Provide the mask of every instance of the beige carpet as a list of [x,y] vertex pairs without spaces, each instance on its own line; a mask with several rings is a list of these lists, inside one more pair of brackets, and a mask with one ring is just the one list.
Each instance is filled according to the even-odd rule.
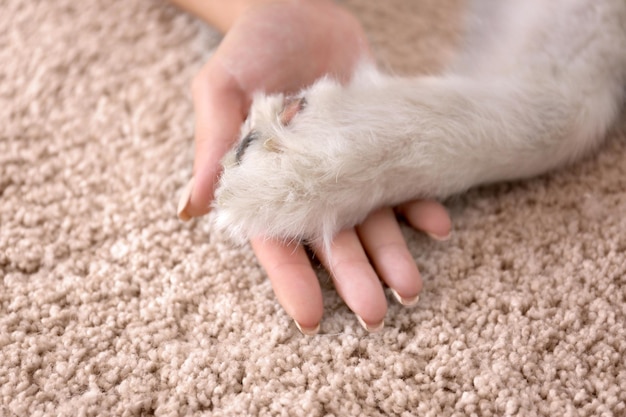
[[[408,310],[392,302],[383,333],[366,335],[323,277],[327,308],[321,336],[302,337],[275,300],[269,284],[249,248],[236,248],[212,230],[208,217],[182,225],[175,216],[176,195],[190,175],[192,156],[192,110],[187,84],[219,40],[210,29],[161,1],[3,0],[0,11],[0,416],[268,415],[301,416],[456,415],[626,416],[626,116],[598,155],[565,170],[527,182],[483,188],[447,202],[455,223],[452,241],[438,244],[407,228],[406,235],[426,281],[421,303]],[[458,0],[412,0],[374,1],[350,0],[348,5],[363,19],[380,60],[400,72],[434,71],[451,56],[458,28]]]

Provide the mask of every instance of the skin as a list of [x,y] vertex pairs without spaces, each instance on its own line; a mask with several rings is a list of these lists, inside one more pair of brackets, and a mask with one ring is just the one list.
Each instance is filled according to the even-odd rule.
[[[195,112],[195,155],[193,177],[183,194],[179,206],[179,217],[185,220],[208,213],[220,171],[220,160],[237,139],[240,127],[245,118],[255,91],[294,93],[326,73],[346,82],[360,58],[370,52],[361,24],[352,15],[330,0],[237,0],[226,2],[219,0],[171,0],[181,7],[195,14],[223,32],[225,36],[215,53],[193,80],[192,89]],[[365,328],[373,332],[381,328],[388,308],[381,280],[391,288],[403,304],[414,304],[422,286],[421,276],[402,236],[393,208],[385,208],[372,213],[362,225],[340,232],[334,241],[332,261],[322,258],[322,263],[331,271],[337,291]],[[323,314],[323,302],[319,282],[302,245],[257,238],[251,241],[254,252],[267,273],[279,302],[304,334],[316,334]],[[415,201],[395,208],[412,226],[439,240],[444,240],[450,234],[451,224],[447,212],[440,204],[432,201]]]

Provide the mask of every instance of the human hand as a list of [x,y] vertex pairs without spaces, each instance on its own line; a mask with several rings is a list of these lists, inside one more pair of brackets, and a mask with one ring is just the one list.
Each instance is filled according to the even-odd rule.
[[[368,48],[362,28],[354,17],[330,1],[321,0],[312,2],[277,2],[251,8],[234,23],[214,55],[194,78],[192,89],[196,114],[194,176],[183,193],[178,214],[184,221],[209,211],[215,185],[219,175],[221,158],[236,140],[255,92],[295,92],[327,73],[343,81],[348,79],[359,60],[368,55]],[[341,232],[334,241],[332,259],[322,259],[332,272],[338,292],[369,330],[380,328],[386,312],[386,303],[378,275],[408,304],[420,293],[421,280],[414,262],[407,249],[392,210],[386,209],[375,213],[357,228]],[[324,311],[319,284],[303,248],[299,245],[289,245],[257,238],[251,243],[256,255],[268,274],[278,300],[304,333],[311,333],[317,328]],[[446,236],[450,228],[450,221],[444,209],[435,202],[418,202],[402,206],[401,211],[412,225],[434,236]]]

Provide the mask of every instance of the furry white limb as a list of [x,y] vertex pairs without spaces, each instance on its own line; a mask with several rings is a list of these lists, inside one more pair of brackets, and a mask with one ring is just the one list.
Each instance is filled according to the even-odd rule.
[[436,77],[401,78],[383,74],[367,62],[360,66],[347,86],[325,77],[294,97],[259,94],[254,101],[238,147],[224,158],[224,170],[216,193],[217,223],[239,239],[261,236],[323,242],[327,247],[338,230],[360,223],[373,209],[424,197],[445,197],[479,184],[534,176],[577,159],[598,145],[620,109],[626,80],[626,2],[622,0],[503,1],[489,17],[504,22],[492,36],[478,35],[452,72]]

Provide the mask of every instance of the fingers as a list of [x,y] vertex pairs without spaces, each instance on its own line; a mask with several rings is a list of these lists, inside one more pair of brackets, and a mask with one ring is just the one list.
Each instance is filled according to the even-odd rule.
[[[406,244],[392,209],[386,208],[373,213],[356,229],[350,229],[340,232],[333,241],[331,254],[327,253],[320,247],[316,247],[316,254],[331,273],[337,291],[348,306],[356,315],[363,327],[372,333],[382,329],[387,308],[385,295],[379,277],[390,287],[394,295],[401,304],[409,306],[417,303],[422,286],[422,279]],[[253,248],[261,264],[267,272],[278,301],[304,334],[316,334],[324,311],[321,290],[315,273],[302,246],[295,244],[286,244],[268,240],[257,239],[252,241]],[[450,234],[451,223],[445,208],[438,203],[431,201],[418,201],[402,205],[399,210],[413,226],[441,240]]]
[[451,232],[451,220],[445,208],[438,202],[431,200],[419,200],[403,204],[397,207],[397,212],[401,214],[409,223],[413,227],[426,233],[434,239],[442,241],[449,239]]
[[321,290],[317,277],[302,246],[297,244],[286,244],[270,240],[256,239],[252,241],[252,246],[259,261],[267,273],[278,301],[283,307],[289,316],[292,317],[303,334],[316,334],[323,314],[323,304]]
[[245,118],[246,98],[234,81],[219,65],[218,60],[210,60],[194,79],[192,86],[193,101],[195,112],[195,140],[194,173],[192,178],[183,191],[179,200],[178,215],[183,220],[188,220],[192,217],[203,215],[210,211],[210,205],[213,198],[214,188],[221,170],[221,159],[237,139],[240,127]]
[[380,278],[385,281],[401,304],[409,306],[417,303],[422,286],[422,280],[414,260],[408,249],[392,209],[385,208],[372,213],[357,229],[361,242],[367,253]]
[[316,248],[316,254],[331,273],[337,291],[348,306],[357,316],[362,325],[369,331],[374,332],[382,329],[387,308],[386,298],[381,284],[377,275],[371,265],[354,229],[347,229],[339,233],[335,238],[332,245],[332,253],[327,255],[321,247]]

